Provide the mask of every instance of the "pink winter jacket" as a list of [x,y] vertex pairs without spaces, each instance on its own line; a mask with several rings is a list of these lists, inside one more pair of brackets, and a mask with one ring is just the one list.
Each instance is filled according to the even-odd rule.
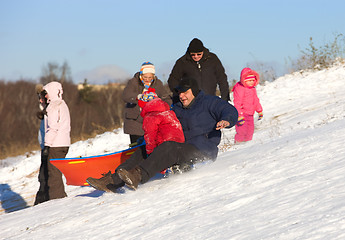
[[65,147],[70,146],[70,115],[68,107],[64,100],[63,101],[62,96],[63,90],[61,84],[58,82],[51,82],[46,85],[42,88],[47,91],[48,97],[48,102],[49,104],[46,110],[48,115],[45,118],[45,146],[54,147]]
[[[250,115],[254,115],[255,111],[258,112],[262,112],[263,110],[258,97],[257,94],[255,86],[259,83],[260,79],[258,73],[253,70],[249,68],[244,68],[241,73],[240,81],[236,83],[232,90],[234,95],[234,105],[238,111],[239,115],[239,116],[243,116],[245,114]],[[253,87],[250,87],[245,84],[244,80],[247,75],[253,75],[256,77],[256,81]]]

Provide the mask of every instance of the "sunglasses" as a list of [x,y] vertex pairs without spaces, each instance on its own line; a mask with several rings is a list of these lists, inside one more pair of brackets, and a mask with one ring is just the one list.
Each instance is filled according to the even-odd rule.
[[194,56],[201,56],[203,54],[201,53],[192,53],[189,55]]

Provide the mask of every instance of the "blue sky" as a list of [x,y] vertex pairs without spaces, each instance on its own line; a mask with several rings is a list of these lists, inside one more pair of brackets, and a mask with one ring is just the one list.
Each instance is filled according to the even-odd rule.
[[297,0],[285,1],[269,0],[254,1],[213,0],[185,1],[178,0],[170,1],[160,0],[132,1],[104,0],[0,0],[0,78],[9,81],[25,78],[37,81],[47,63],[52,62],[62,65],[65,61],[69,64],[74,82],[82,82],[86,76],[91,83],[106,83],[110,79],[119,80],[133,75],[144,61],[150,61],[155,64],[158,78],[166,80],[176,60],[184,54],[189,43],[195,37],[201,39],[206,47],[218,55],[224,66],[229,79],[238,79],[241,69],[251,62],[260,62],[275,67],[278,73],[282,73],[290,59],[298,58],[300,51],[308,46],[309,37],[313,37],[316,46],[321,45],[334,39],[336,33],[345,33],[345,1],[339,0]]

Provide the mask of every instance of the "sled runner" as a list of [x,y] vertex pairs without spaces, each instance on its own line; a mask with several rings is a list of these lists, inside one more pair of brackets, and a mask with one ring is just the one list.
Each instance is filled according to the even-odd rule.
[[50,162],[62,172],[66,179],[67,185],[84,186],[90,185],[85,181],[89,177],[98,178],[102,177],[102,174],[110,171],[114,172],[117,167],[131,156],[138,147],[145,145],[144,143],[140,144],[140,145],[120,151],[108,154],[86,157],[73,158],[51,159]]

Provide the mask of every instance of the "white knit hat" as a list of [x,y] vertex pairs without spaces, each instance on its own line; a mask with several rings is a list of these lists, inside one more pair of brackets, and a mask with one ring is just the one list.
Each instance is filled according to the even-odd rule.
[[150,62],[144,62],[141,67],[140,72],[140,74],[150,73],[155,74],[155,69],[154,65]]

